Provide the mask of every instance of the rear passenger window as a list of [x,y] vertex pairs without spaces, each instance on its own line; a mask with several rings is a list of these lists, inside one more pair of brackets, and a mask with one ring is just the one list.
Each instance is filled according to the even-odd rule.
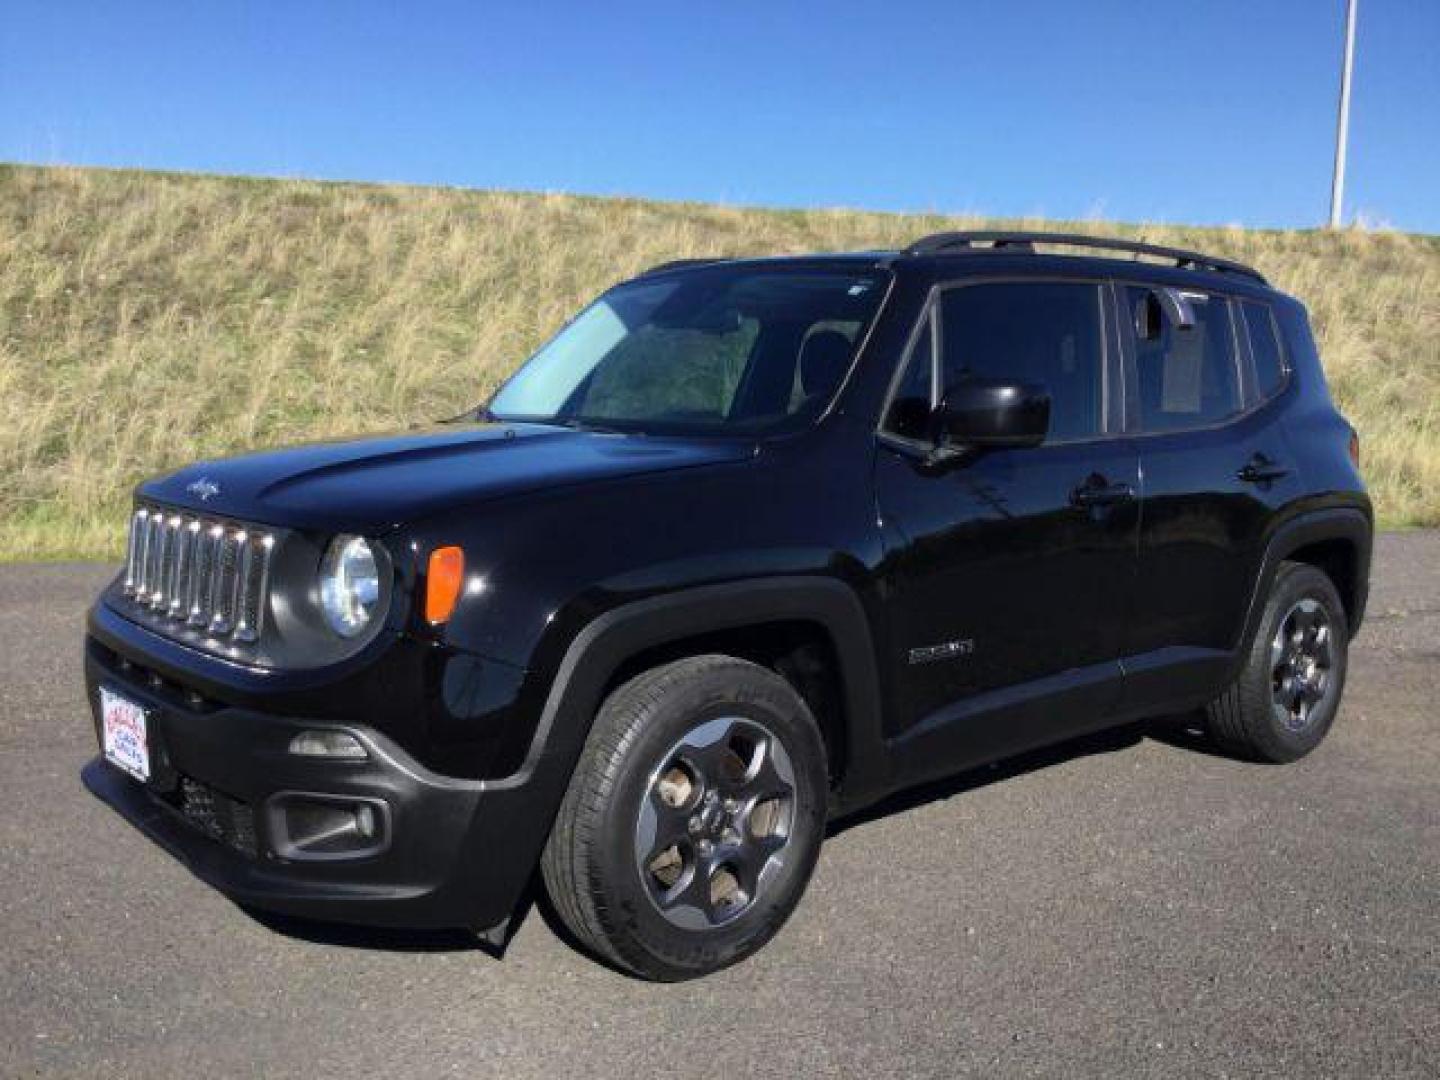
[[1274,395],[1283,383],[1285,375],[1285,363],[1275,323],[1268,305],[1249,301],[1241,303],[1244,324],[1253,361],[1258,397],[1262,400]]
[[946,290],[940,300],[941,388],[947,388],[967,377],[1003,378],[1042,384],[1051,395],[1051,423],[1047,443],[1093,437],[1103,430],[1103,344],[1100,290],[1093,284],[1053,282],[967,285]]
[[[1210,426],[1240,412],[1242,405],[1233,333],[1226,299],[1192,291],[1174,291],[1163,297],[1151,288],[1132,286],[1127,288],[1133,333],[1140,425],[1144,431],[1167,431]],[[1177,325],[1175,307],[1183,307],[1193,325]]]

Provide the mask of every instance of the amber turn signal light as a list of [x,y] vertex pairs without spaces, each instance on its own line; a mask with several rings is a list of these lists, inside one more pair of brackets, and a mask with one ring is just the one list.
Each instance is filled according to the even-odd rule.
[[430,555],[428,563],[425,608],[425,617],[430,624],[439,624],[447,621],[453,612],[461,590],[464,570],[464,559],[462,549],[457,546],[446,546],[435,549]]
[[1352,429],[1350,436],[1348,449],[1350,458],[1357,471],[1360,467],[1361,461],[1360,441],[1358,432]]

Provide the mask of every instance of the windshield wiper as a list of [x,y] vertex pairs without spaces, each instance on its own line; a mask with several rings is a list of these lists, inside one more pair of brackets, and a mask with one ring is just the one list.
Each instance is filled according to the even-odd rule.
[[542,422],[566,427],[575,430],[594,433],[627,435],[632,434],[643,434],[643,432],[635,429],[617,427],[594,421],[590,419],[577,417],[555,417]]

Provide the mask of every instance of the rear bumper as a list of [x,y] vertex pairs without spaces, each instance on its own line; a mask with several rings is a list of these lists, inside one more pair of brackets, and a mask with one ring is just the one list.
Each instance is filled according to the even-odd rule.
[[[493,928],[510,917],[532,872],[559,799],[549,769],[520,782],[455,779],[431,772],[357,715],[355,723],[318,722],[217,702],[146,666],[146,657],[107,634],[105,642],[87,637],[85,663],[88,695],[99,741],[99,689],[104,686],[146,708],[152,779],[143,784],[97,756],[82,771],[85,786],[140,830],[187,865],[195,875],[239,902],[289,915],[384,926]],[[317,858],[295,851],[283,807],[299,796],[376,808],[382,839],[369,850]],[[363,745],[368,756],[360,761],[302,757],[288,751],[294,734],[318,729],[346,731]]]

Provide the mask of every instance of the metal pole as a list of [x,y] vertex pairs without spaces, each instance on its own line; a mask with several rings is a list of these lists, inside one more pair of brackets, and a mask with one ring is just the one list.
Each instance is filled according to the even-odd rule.
[[1356,17],[1357,0],[1347,0],[1344,54],[1340,90],[1336,145],[1332,186],[1329,225],[1331,229],[1341,228],[1345,176]]

